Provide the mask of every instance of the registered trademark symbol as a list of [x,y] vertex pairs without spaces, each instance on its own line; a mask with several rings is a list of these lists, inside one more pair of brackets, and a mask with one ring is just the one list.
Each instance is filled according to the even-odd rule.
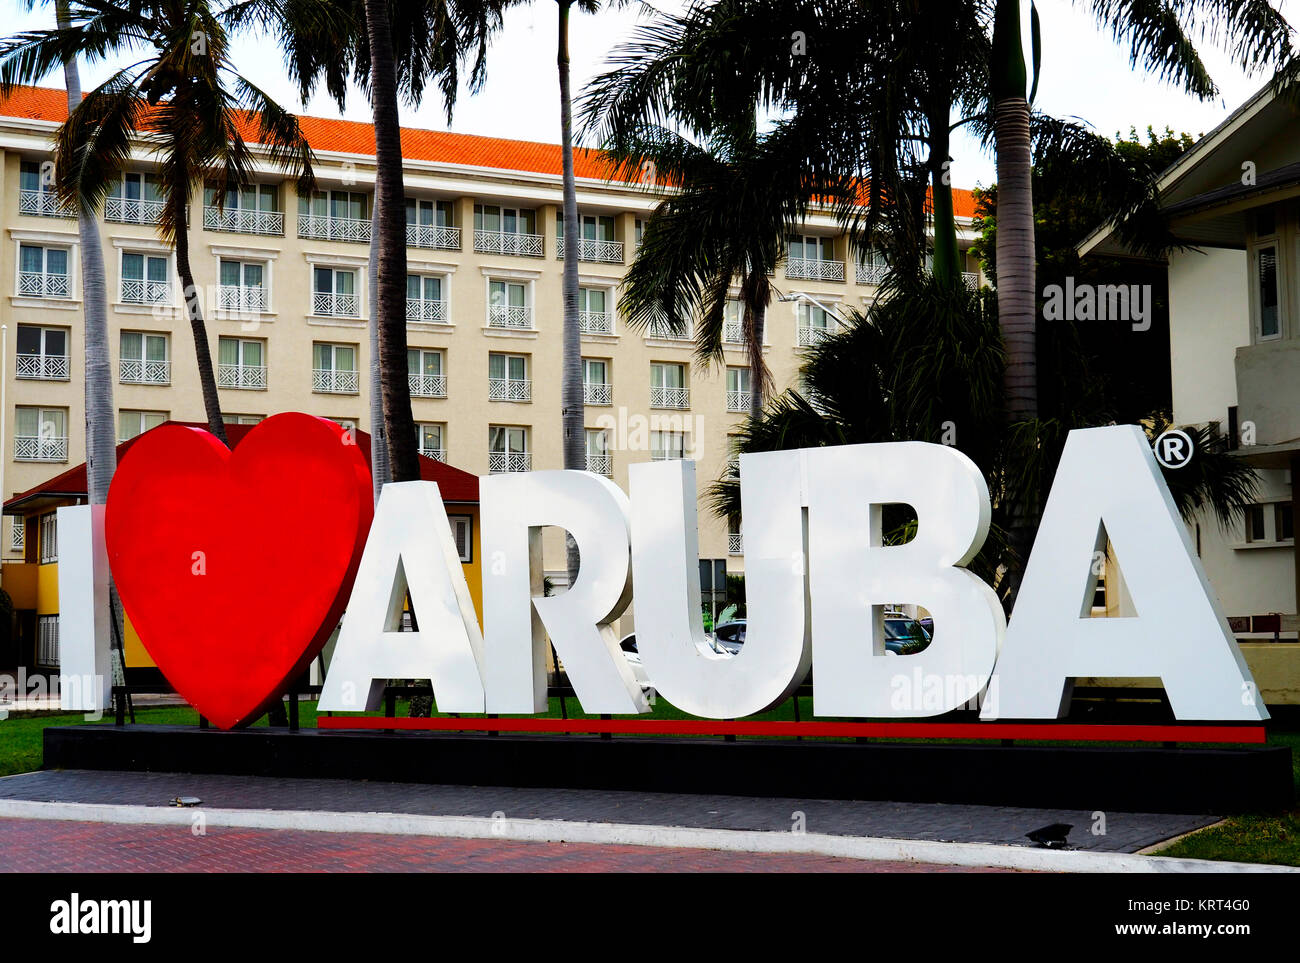
[[1187,433],[1179,429],[1169,429],[1161,434],[1156,440],[1154,446],[1154,453],[1157,460],[1163,467],[1173,470],[1185,467],[1190,461],[1194,452],[1193,442]]

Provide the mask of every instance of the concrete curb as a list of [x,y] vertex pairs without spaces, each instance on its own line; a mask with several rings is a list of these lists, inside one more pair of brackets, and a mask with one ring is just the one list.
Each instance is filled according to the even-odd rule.
[[1300,873],[1300,869],[1277,865],[1209,861],[1074,850],[1068,851],[978,843],[962,843],[745,830],[730,830],[535,819],[512,819],[505,816],[477,817],[293,810],[181,808],[17,800],[0,800],[0,818],[59,820],[191,828],[200,812],[206,826],[237,828],[400,835],[704,849],[738,852],[816,855],[865,860],[894,860],[969,867],[988,867],[1049,872],[1109,873],[1202,873],[1267,872]]

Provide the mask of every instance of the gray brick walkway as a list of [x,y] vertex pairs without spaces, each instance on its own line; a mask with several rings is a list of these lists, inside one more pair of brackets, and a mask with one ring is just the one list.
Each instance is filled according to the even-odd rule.
[[212,808],[364,812],[489,817],[498,812],[511,819],[550,819],[717,829],[789,831],[801,812],[807,833],[1025,845],[1025,832],[1053,823],[1071,823],[1070,845],[1082,849],[1128,853],[1214,822],[1216,817],[1105,812],[1105,835],[1092,835],[1093,812],[921,803],[858,802],[589,790],[446,786],[337,780],[158,773],[100,772],[68,770],[31,773],[0,778],[0,799],[164,806],[175,796],[196,796]]

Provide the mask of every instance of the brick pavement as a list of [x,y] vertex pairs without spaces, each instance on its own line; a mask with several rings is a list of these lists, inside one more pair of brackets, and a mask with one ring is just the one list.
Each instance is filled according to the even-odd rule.
[[738,853],[699,849],[659,848],[638,846],[523,842],[503,840],[210,827],[200,836],[189,828],[0,818],[0,872],[42,873],[69,872],[541,872],[1000,872],[902,861],[871,861],[811,855]]
[[512,819],[544,819],[733,830],[790,831],[800,812],[807,833],[1025,845],[1026,832],[1058,821],[1074,825],[1069,840],[1075,848],[1128,853],[1216,821],[1213,816],[1105,813],[1105,835],[1092,835],[1093,812],[921,803],[861,802],[588,790],[449,786],[338,780],[157,773],[69,771],[34,772],[0,779],[0,799],[162,806],[177,795],[197,796],[212,808],[302,810],[489,817],[498,812]]

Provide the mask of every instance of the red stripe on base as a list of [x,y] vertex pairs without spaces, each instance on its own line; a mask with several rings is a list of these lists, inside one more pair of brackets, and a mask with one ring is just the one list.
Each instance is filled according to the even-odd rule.
[[898,738],[902,739],[1033,740],[1107,742],[1161,742],[1263,744],[1267,738],[1264,726],[1204,725],[1126,725],[1042,723],[833,722],[595,719],[573,720],[542,718],[435,718],[318,716],[317,728],[329,730],[401,730],[651,734],[660,735],[712,735]]

